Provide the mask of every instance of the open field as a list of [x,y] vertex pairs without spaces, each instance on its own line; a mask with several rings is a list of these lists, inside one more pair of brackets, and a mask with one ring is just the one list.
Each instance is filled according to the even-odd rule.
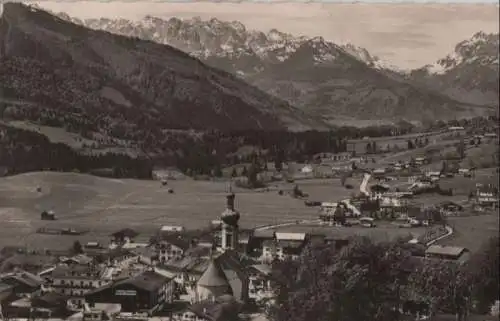
[[[211,220],[218,218],[225,206],[225,195],[227,186],[226,182],[216,182],[187,180],[169,181],[169,187],[174,189],[175,194],[168,194],[166,189],[157,181],[119,180],[100,178],[81,174],[44,172],[24,174],[0,179],[0,245],[15,245],[26,244],[30,246],[50,248],[57,247],[68,247],[74,240],[107,242],[111,233],[125,227],[130,227],[150,236],[163,225],[183,225],[187,228],[205,228]],[[241,212],[241,227],[250,227],[306,219],[316,219],[318,209],[305,206],[302,200],[294,199],[287,195],[279,196],[276,191],[260,192],[241,190],[235,188],[237,209]],[[300,186],[303,191],[309,193],[312,200],[334,201],[348,197],[352,191],[340,187],[339,180],[312,180],[301,182]],[[88,234],[79,236],[59,236],[36,234],[35,230],[41,227],[51,227],[58,228],[71,227],[91,230]],[[39,214],[44,210],[55,210],[57,221],[42,221]],[[290,189],[292,185],[286,184],[277,188]],[[35,190],[38,186],[42,188],[41,194]]]
[[461,246],[465,247],[474,252],[487,240],[492,237],[498,237],[499,229],[499,216],[497,211],[497,213],[466,217],[450,217],[448,220],[451,227],[454,228],[454,234],[448,238],[438,241],[438,244],[446,245]]

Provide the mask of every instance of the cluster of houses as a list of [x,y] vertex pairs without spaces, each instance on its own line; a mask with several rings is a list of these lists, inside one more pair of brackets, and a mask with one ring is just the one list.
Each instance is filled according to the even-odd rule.
[[[234,193],[227,196],[226,208],[218,221],[212,222],[214,228],[205,234],[193,235],[179,227],[162,227],[159,232],[148,241],[141,241],[138,233],[131,229],[123,229],[112,234],[109,247],[93,242],[83,244],[82,253],[54,253],[46,254],[10,253],[0,266],[0,298],[3,315],[9,318],[54,318],[86,320],[145,318],[153,316],[165,316],[174,321],[195,320],[228,320],[228,316],[256,304],[263,304],[273,296],[273,285],[270,265],[274,260],[297,259],[306,245],[319,239],[305,233],[282,233],[271,230],[240,230],[238,225],[239,215],[234,206]],[[321,238],[321,242],[334,242],[337,240]]]
[[[112,234],[109,246],[104,247],[94,241],[83,245],[82,253],[41,255],[16,253],[6,256],[0,267],[0,291],[1,313],[8,318],[53,318],[98,321],[108,319],[146,319],[152,316],[165,317],[173,321],[202,321],[229,320],[243,311],[272,301],[274,285],[271,264],[274,260],[298,259],[305,247],[313,243],[328,244],[340,248],[348,244],[351,235],[347,233],[323,235],[304,232],[281,232],[271,229],[243,230],[239,229],[239,214],[234,205],[235,197],[232,193],[227,196],[226,207],[219,220],[212,222],[212,229],[204,234],[192,234],[181,227],[162,227],[158,233],[147,241],[140,241],[139,233],[131,229],[124,229]],[[422,253],[421,257],[456,261],[467,260],[467,250],[462,248],[431,246]]]

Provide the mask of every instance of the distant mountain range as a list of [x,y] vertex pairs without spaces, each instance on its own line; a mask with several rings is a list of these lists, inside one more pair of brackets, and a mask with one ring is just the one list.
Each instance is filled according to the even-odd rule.
[[[453,55],[441,60],[434,65],[411,71],[400,71],[370,53],[365,49],[349,44],[338,45],[319,37],[311,38],[287,34],[274,29],[266,33],[247,29],[241,22],[225,22],[214,18],[207,21],[196,18],[185,20],[174,18],[167,20],[148,16],[138,22],[121,19],[97,19],[79,20],[60,12],[60,17],[86,27],[171,45],[197,58],[211,66],[231,73],[271,94],[283,99],[307,112],[318,116],[334,124],[356,122],[362,120],[394,121],[400,119],[419,121],[464,117],[489,113],[494,106],[498,105],[498,51],[492,50],[498,47],[498,35],[477,34],[471,40],[458,44]],[[435,66],[441,67],[437,74]]]
[[414,81],[442,91],[454,98],[463,101],[471,103],[493,105],[498,106],[499,100],[499,34],[486,34],[482,32],[477,32],[471,39],[463,41],[456,45],[453,53],[431,65],[425,66],[419,69],[414,70],[407,74],[407,78]]
[[0,21],[0,87],[3,91],[4,115],[46,124],[61,124],[67,127],[80,127],[133,140],[139,137],[146,140],[149,132],[155,132],[156,137],[161,136],[161,131],[167,129],[265,130],[326,128],[324,123],[280,99],[266,93],[228,73],[208,66],[198,60],[175,48],[149,41],[125,37],[102,31],[93,30],[74,24],[41,10],[18,3],[5,3]]

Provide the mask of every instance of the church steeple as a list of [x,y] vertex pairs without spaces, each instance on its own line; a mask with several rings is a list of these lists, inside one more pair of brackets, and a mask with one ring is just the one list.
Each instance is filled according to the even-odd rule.
[[222,225],[221,228],[221,234],[222,242],[221,247],[223,251],[230,249],[237,249],[238,243],[238,237],[239,231],[238,222],[240,218],[240,214],[235,209],[235,194],[231,192],[226,197],[226,208],[223,212],[221,216]]

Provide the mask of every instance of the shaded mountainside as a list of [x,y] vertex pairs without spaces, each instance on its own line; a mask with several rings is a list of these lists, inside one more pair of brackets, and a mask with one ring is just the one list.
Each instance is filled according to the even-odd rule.
[[145,137],[152,133],[160,134],[163,129],[214,129],[225,130],[244,129],[277,130],[287,128],[321,128],[322,123],[277,98],[273,97],[225,72],[209,67],[198,60],[172,47],[138,39],[115,35],[107,32],[93,30],[68,22],[41,10],[17,3],[6,3],[0,23],[0,85],[3,89],[4,102],[17,103],[15,108],[6,108],[4,115],[16,117],[20,113],[33,121],[44,119],[67,120],[95,131],[103,131],[122,138],[137,140]]
[[499,84],[499,34],[488,34],[479,32],[469,39],[461,42],[455,46],[453,53],[438,61],[433,65],[429,65],[413,71],[407,75],[407,79],[411,80],[423,85],[443,91],[448,95],[462,101],[479,104],[486,104],[498,106],[499,102],[498,98]]
[[131,21],[123,19],[91,19],[83,21],[59,14],[64,18],[94,29],[100,29],[119,34],[128,35],[171,45],[200,59],[208,64],[232,73],[267,92],[283,99],[307,112],[323,117],[333,123],[352,120],[429,120],[465,117],[490,113],[490,109],[477,107],[458,102],[439,92],[420,85],[415,86],[412,80],[407,79],[396,73],[386,72],[380,59],[371,55],[364,49],[350,44],[338,45],[319,37],[313,38],[293,36],[274,29],[266,33],[246,29],[244,25],[238,22],[225,22],[214,18],[207,21],[196,18],[185,20],[174,18],[167,20],[148,16],[139,21]]

